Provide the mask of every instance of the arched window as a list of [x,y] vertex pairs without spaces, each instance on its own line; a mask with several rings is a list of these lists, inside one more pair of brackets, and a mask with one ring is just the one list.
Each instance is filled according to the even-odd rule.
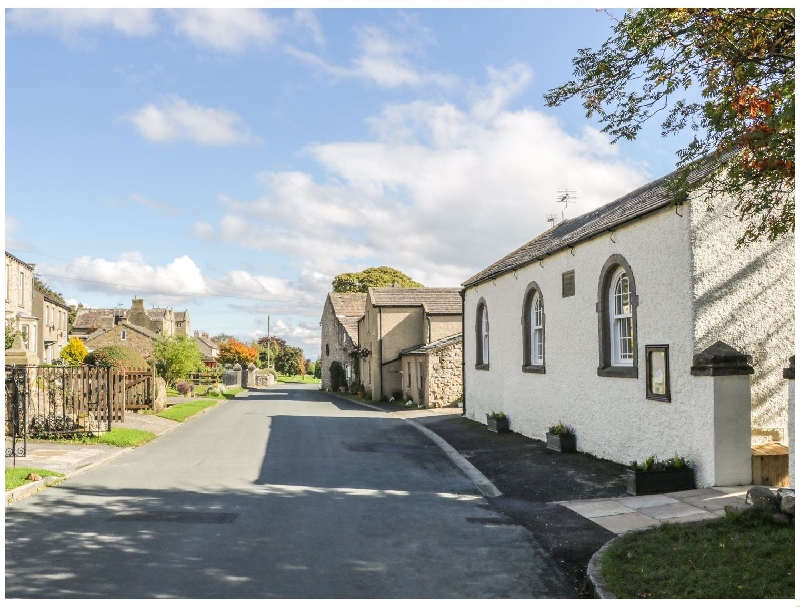
[[601,376],[638,378],[638,362],[636,336],[636,309],[638,305],[634,276],[626,260],[621,255],[612,255],[606,263],[601,274],[598,290],[598,327],[600,358],[600,363],[597,374]]
[[545,317],[543,299],[540,288],[533,281],[528,287],[524,301],[523,312],[523,372],[544,373],[545,369],[544,363],[545,357]]
[[476,368],[485,369],[489,369],[489,332],[488,311],[485,302],[481,299],[478,305],[476,315]]

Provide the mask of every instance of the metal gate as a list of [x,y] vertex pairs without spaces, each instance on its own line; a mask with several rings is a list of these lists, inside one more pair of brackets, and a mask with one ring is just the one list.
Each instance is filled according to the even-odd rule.
[[29,391],[27,367],[6,367],[5,376],[5,457],[14,457],[14,465],[17,457],[25,457],[27,448],[27,422],[26,415],[27,409],[26,404]]

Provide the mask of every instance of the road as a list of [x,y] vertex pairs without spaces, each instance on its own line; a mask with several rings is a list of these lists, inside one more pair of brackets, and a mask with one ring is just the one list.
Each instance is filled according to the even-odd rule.
[[6,598],[521,598],[562,596],[568,585],[529,532],[492,510],[467,477],[428,438],[403,420],[331,397],[308,385],[251,392],[249,397],[228,401],[147,444],[6,509]]

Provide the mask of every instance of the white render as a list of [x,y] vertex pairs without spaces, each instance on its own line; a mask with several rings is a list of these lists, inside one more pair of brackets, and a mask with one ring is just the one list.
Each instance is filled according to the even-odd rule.
[[[625,464],[654,455],[662,459],[678,454],[694,462],[697,487],[715,483],[715,452],[726,439],[727,431],[741,444],[741,424],[715,426],[715,378],[691,376],[692,357],[719,339],[745,352],[769,334],[768,346],[779,351],[760,356],[785,366],[794,338],[794,298],[793,263],[786,267],[786,256],[793,253],[793,238],[741,254],[735,250],[735,235],[742,225],[728,218],[725,227],[705,216],[705,205],[687,203],[677,210],[671,206],[619,227],[520,268],[466,288],[464,309],[465,327],[464,343],[466,415],[485,424],[487,413],[500,410],[508,414],[512,431],[543,440],[548,427],[561,421],[576,428],[577,450]],[[605,262],[614,254],[622,255],[631,268],[638,297],[636,347],[638,354],[638,378],[598,377],[599,354],[597,306],[599,281]],[[524,295],[531,280],[541,288],[545,318],[545,373],[522,373],[523,351],[522,319]],[[669,345],[671,403],[645,398],[645,345]],[[753,421],[786,426],[786,388],[771,391],[760,386],[773,384],[771,373],[765,381],[755,375]],[[489,327],[489,370],[476,369],[476,311],[481,298],[487,303]],[[750,321],[758,324],[758,331],[750,335],[735,315],[755,313],[744,304],[751,295],[752,281],[761,281],[780,292],[766,296],[766,305]],[[575,296],[562,298],[561,275],[575,270]],[[736,476],[736,472],[725,470],[720,478]]]

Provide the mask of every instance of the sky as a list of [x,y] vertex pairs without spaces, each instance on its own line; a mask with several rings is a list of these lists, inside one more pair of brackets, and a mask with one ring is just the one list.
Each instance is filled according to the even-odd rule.
[[[191,329],[251,341],[272,332],[316,359],[320,351],[320,317],[334,275],[382,265],[394,267],[429,287],[457,286],[549,227],[547,216],[575,218],[673,170],[681,140],[661,138],[658,124],[648,125],[636,141],[612,144],[595,119],[587,119],[578,99],[553,109],[545,106],[543,94],[572,77],[572,59],[580,48],[597,48],[611,35],[612,15],[593,9],[249,9],[234,10],[8,9],[5,13],[5,249],[35,267],[39,278],[74,304],[95,307],[129,307],[133,296],[144,297],[146,306],[189,310]],[[576,192],[567,208],[556,198],[563,188]]]

